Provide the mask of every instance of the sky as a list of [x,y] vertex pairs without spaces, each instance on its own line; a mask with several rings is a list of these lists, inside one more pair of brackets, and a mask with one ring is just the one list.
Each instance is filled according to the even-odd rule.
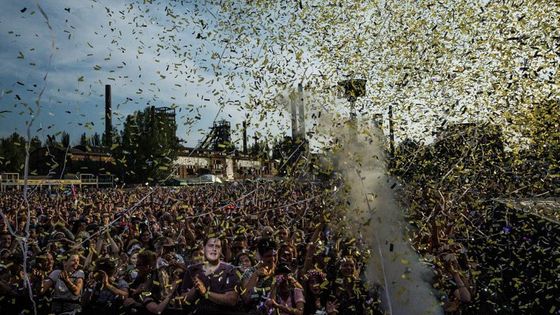
[[[104,130],[104,84],[112,84],[113,123],[120,130],[127,115],[151,105],[172,107],[177,109],[178,137],[195,147],[215,120],[226,119],[232,122],[235,140],[240,141],[239,127],[245,118],[250,122],[248,134],[288,135],[290,128],[286,104],[269,104],[282,95],[287,95],[300,81],[308,86],[306,104],[309,117],[320,112],[334,114],[339,122],[347,119],[347,105],[332,89],[341,80],[357,74],[368,79],[366,97],[358,101],[357,107],[367,109],[358,116],[368,121],[382,113],[387,134],[388,106],[393,105],[396,140],[410,137],[429,143],[438,129],[455,123],[488,121],[507,127],[512,124],[508,119],[531,104],[556,99],[559,91],[557,65],[560,57],[551,50],[556,47],[560,11],[554,2],[545,4],[520,3],[510,8],[504,3],[473,0],[458,0],[447,5],[413,1],[383,1],[339,3],[319,0],[302,1],[302,8],[291,2],[258,2],[220,1],[221,7],[212,5],[212,0],[178,0],[170,1],[118,0],[51,1],[25,0],[0,2],[0,138],[14,132],[25,133],[28,122],[32,120],[31,135],[44,140],[48,134],[67,131],[75,143],[83,131],[90,135]],[[509,139],[517,139],[515,130],[508,130]],[[316,122],[308,118],[308,128]]]
[[[46,135],[64,131],[70,133],[73,142],[77,142],[81,133],[91,135],[95,132],[102,134],[104,129],[104,85],[109,83],[112,87],[113,123],[120,131],[126,115],[151,105],[173,107],[177,110],[178,136],[190,146],[195,146],[206,133],[214,120],[226,119],[232,121],[233,128],[249,115],[242,106],[247,100],[247,94],[239,77],[227,78],[219,73],[230,71],[231,65],[216,60],[216,56],[225,54],[224,43],[206,39],[216,21],[212,6],[200,6],[187,2],[171,11],[163,2],[155,3],[147,7],[127,1],[31,1],[3,1],[0,5],[0,126],[0,136],[5,136],[15,131],[23,135],[30,120],[34,118],[30,135],[45,139]],[[255,131],[250,128],[249,136]]]

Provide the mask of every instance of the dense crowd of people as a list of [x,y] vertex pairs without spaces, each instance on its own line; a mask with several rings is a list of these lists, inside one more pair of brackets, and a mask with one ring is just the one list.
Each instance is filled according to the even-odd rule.
[[382,314],[377,291],[364,281],[365,257],[357,241],[332,226],[339,224],[332,210],[336,203],[332,190],[324,185],[283,181],[246,181],[215,185],[175,188],[150,188],[89,190],[29,191],[25,200],[21,190],[0,195],[0,208],[3,214],[0,229],[0,314],[33,313],[33,302],[40,314],[213,314]]

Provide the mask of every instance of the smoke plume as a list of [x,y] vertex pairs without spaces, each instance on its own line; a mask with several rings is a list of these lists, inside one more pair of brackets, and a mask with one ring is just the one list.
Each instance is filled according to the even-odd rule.
[[334,168],[341,174],[348,189],[351,207],[345,215],[349,224],[348,229],[364,242],[372,253],[366,269],[366,277],[370,285],[375,284],[381,285],[380,294],[386,313],[395,315],[426,314],[443,314],[442,310],[431,286],[432,273],[428,267],[420,262],[418,254],[412,248],[405,232],[406,222],[403,211],[397,202],[393,189],[398,184],[387,175],[387,164],[384,152],[384,137],[381,129],[377,124],[365,125],[359,128],[350,122],[336,124],[324,115],[320,125],[320,130],[337,139],[339,149],[333,151]]

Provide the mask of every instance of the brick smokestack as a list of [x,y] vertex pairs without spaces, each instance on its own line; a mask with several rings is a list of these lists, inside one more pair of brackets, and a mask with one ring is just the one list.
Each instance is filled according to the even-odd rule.
[[105,85],[105,140],[105,144],[108,148],[112,146],[112,117],[111,94],[111,85]]

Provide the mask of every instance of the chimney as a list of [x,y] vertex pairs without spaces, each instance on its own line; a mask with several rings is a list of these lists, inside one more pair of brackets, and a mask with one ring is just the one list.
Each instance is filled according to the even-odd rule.
[[247,123],[245,119],[243,122],[243,154],[247,155]]
[[105,145],[110,148],[112,145],[112,119],[111,96],[111,85],[105,85]]
[[299,123],[298,121],[299,129],[299,136],[303,139],[301,140],[305,139],[305,116],[304,103],[303,86],[301,82],[299,85],[298,83],[298,113]]
[[291,121],[292,137],[292,141],[295,142],[297,137],[298,137],[297,114],[296,100],[294,100],[293,95],[292,93],[289,98],[289,100],[291,108]]

